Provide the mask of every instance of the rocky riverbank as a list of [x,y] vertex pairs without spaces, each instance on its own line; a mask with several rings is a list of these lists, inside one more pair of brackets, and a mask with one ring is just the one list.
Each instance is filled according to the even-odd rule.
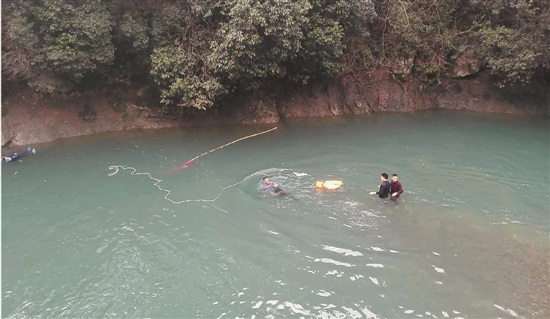
[[129,91],[117,96],[100,92],[86,95],[47,97],[27,91],[15,90],[3,92],[2,101],[2,144],[4,148],[48,142],[57,139],[104,132],[140,129],[154,129],[172,127],[214,124],[245,124],[276,123],[285,118],[323,117],[340,116],[351,114],[370,114],[382,112],[409,112],[432,109],[460,110],[520,115],[550,115],[550,90],[547,83],[535,83],[522,87],[502,89],[495,86],[487,72],[468,74],[464,77],[454,76],[430,86],[412,81],[398,81],[398,73],[383,69],[376,69],[363,75],[347,74],[327,82],[314,84],[302,89],[277,87],[268,92],[257,91],[247,96],[229,102],[217,108],[206,111],[187,110],[176,116],[163,108],[146,106],[142,90]]

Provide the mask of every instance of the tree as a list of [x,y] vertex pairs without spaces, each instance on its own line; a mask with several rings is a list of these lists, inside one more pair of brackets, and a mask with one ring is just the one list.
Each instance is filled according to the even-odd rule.
[[230,4],[230,8],[227,18],[216,32],[215,39],[211,44],[212,50],[207,61],[214,71],[227,79],[233,84],[239,84],[250,85],[259,80],[273,77],[282,78],[286,76],[288,71],[284,63],[298,56],[304,37],[302,26],[308,23],[307,13],[311,6],[307,0],[270,0],[264,1],[232,0]]
[[[253,0],[210,0],[207,11],[201,2],[179,1],[164,7],[163,14],[154,18],[153,36],[159,45],[153,53],[151,73],[156,83],[160,86],[163,102],[170,105],[187,106],[203,109],[211,106],[229,92],[242,89],[249,90],[269,85],[275,81],[298,81],[306,84],[310,78],[333,75],[341,69],[341,58],[344,47],[344,25],[355,30],[349,22],[351,16],[363,24],[367,18],[360,15],[368,11],[370,1],[365,1],[358,9],[352,6],[360,0],[347,1],[341,0],[328,4],[320,0]],[[365,25],[353,25],[359,29]]]
[[27,81],[30,86],[41,92],[49,93],[62,92],[74,91],[87,75],[104,72],[105,68],[112,64],[114,55],[114,48],[111,42],[111,33],[113,25],[109,15],[99,2],[90,0],[80,1],[47,0],[31,1],[19,0],[14,2],[7,10],[7,14],[4,20],[5,24],[3,50],[3,73],[10,78],[15,78]]
[[214,74],[207,62],[208,55],[210,51],[208,44],[211,37],[215,16],[214,11],[221,10],[216,0],[207,3],[198,1],[180,1],[173,3],[167,3],[153,18],[153,40],[157,46],[151,57],[151,75],[156,84],[161,88],[161,102],[167,105],[176,105],[180,107],[190,107],[200,109],[205,109],[212,106],[216,100],[227,93],[227,88],[221,83],[221,79]]
[[414,61],[410,66],[413,75],[424,82],[436,82],[443,74],[448,66],[446,58],[448,54],[457,48],[463,31],[462,25],[458,24],[455,18],[463,5],[462,1],[448,0],[437,1],[429,0],[420,0],[416,1],[410,0],[384,0],[377,3],[379,17],[375,29],[380,30],[372,47],[373,57],[377,62],[384,66],[391,64],[395,61]]
[[131,80],[137,77],[143,78],[148,76],[150,67],[150,57],[152,52],[151,27],[148,17],[152,9],[153,3],[147,1],[131,0],[111,0],[107,4],[109,11],[115,22],[112,34],[112,41],[115,48],[114,67],[110,76],[111,82],[123,82],[129,84]]
[[547,1],[509,0],[486,1],[472,0],[473,7],[484,16],[480,23],[480,29],[477,34],[477,38],[480,44],[480,51],[484,53],[485,59],[493,74],[497,76],[501,86],[516,83],[527,83],[539,72],[550,72],[550,5]]

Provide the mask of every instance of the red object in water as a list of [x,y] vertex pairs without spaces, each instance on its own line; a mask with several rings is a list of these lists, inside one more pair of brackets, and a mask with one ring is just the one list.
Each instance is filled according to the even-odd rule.
[[186,161],[182,166],[182,168],[184,168],[191,164],[194,160],[195,159],[193,159]]
[[277,127],[275,127],[268,130],[254,134],[243,137],[210,150],[199,155],[187,161],[179,167],[168,171],[171,172],[181,169],[182,169],[187,167],[197,159],[208,154],[240,141],[253,137],[267,133],[277,129]]

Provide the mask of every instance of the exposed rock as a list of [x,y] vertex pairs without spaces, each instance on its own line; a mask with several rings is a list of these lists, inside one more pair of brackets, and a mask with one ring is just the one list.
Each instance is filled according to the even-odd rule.
[[90,107],[89,103],[85,103],[83,109],[79,114],[79,115],[83,120],[88,122],[95,121],[97,117],[97,113]]
[[376,69],[364,76],[347,74],[324,85],[317,84],[311,86],[306,90],[293,92],[285,99],[281,99],[278,104],[281,116],[286,118],[307,117],[322,117],[349,114],[365,114],[381,112],[410,112],[429,109],[443,109],[512,114],[538,114],[548,116],[550,112],[550,91],[546,83],[534,83],[528,86],[502,89],[495,86],[488,71],[480,73],[474,78],[462,79],[443,79],[439,85],[427,87],[423,84],[412,81],[403,82],[394,80],[391,73],[382,69]]
[[[180,123],[173,120],[150,119],[138,112],[131,112],[131,108],[123,108],[123,110],[115,110],[110,99],[104,96],[97,95],[88,103],[87,97],[73,97],[63,96],[55,98],[47,98],[28,92],[18,92],[14,94],[3,94],[2,108],[8,108],[9,112],[2,118],[2,141],[12,140],[11,146],[27,145],[51,141],[62,138],[112,131],[143,128],[158,128],[176,126]],[[78,104],[85,106],[79,113]]]
[[276,106],[276,102],[269,98],[265,97],[263,99],[251,101],[241,112],[242,120],[239,121],[244,124],[272,123],[276,123],[280,120]]
[[410,75],[414,64],[414,59],[413,57],[406,59],[402,57],[397,59],[391,60],[387,62],[387,67],[390,71],[392,73],[397,76],[398,76],[399,79],[403,79]]
[[459,48],[457,53],[451,57],[451,60],[453,65],[448,74],[449,78],[462,78],[478,73],[480,70],[482,59],[481,55],[473,50],[468,46],[463,46]]
[[[178,115],[167,113],[165,109],[141,106],[136,100],[123,96],[114,101],[105,94],[95,94],[93,99],[80,96],[63,96],[55,98],[46,98],[34,93],[14,92],[2,95],[2,141],[5,147],[25,145],[51,141],[56,139],[110,131],[138,129],[154,129],[168,127],[214,124],[263,124],[279,122],[281,118],[330,117],[351,114],[367,114],[381,112],[410,112],[434,108],[498,113],[550,115],[550,91],[547,83],[533,83],[528,86],[502,89],[495,86],[488,71],[481,72],[474,77],[458,79],[443,79],[439,85],[429,87],[411,80],[404,82],[393,79],[395,74],[384,69],[372,69],[367,75],[347,74],[323,83],[315,83],[305,88],[288,89],[274,88],[269,92],[257,92],[229,101],[224,105],[204,111],[193,109],[185,109]],[[78,113],[79,105],[83,106]]]

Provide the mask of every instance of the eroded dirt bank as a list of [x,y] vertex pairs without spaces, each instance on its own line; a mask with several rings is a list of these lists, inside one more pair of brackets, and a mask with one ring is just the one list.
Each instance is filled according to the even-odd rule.
[[208,111],[189,110],[178,116],[169,115],[160,108],[148,108],[139,90],[115,97],[100,92],[83,96],[46,97],[26,91],[2,92],[2,144],[4,148],[41,143],[63,138],[105,132],[138,129],[153,129],[170,127],[215,124],[241,124],[276,123],[284,118],[341,116],[348,114],[369,114],[381,112],[409,112],[431,109],[461,110],[522,115],[539,115],[548,116],[550,112],[550,87],[542,82],[511,89],[501,89],[494,86],[488,74],[480,73],[463,79],[447,79],[437,85],[428,87],[413,81],[402,82],[394,79],[395,74],[379,69],[360,76],[349,74],[321,84],[312,84],[308,88],[299,90],[292,88],[274,88],[269,92],[257,92]]

